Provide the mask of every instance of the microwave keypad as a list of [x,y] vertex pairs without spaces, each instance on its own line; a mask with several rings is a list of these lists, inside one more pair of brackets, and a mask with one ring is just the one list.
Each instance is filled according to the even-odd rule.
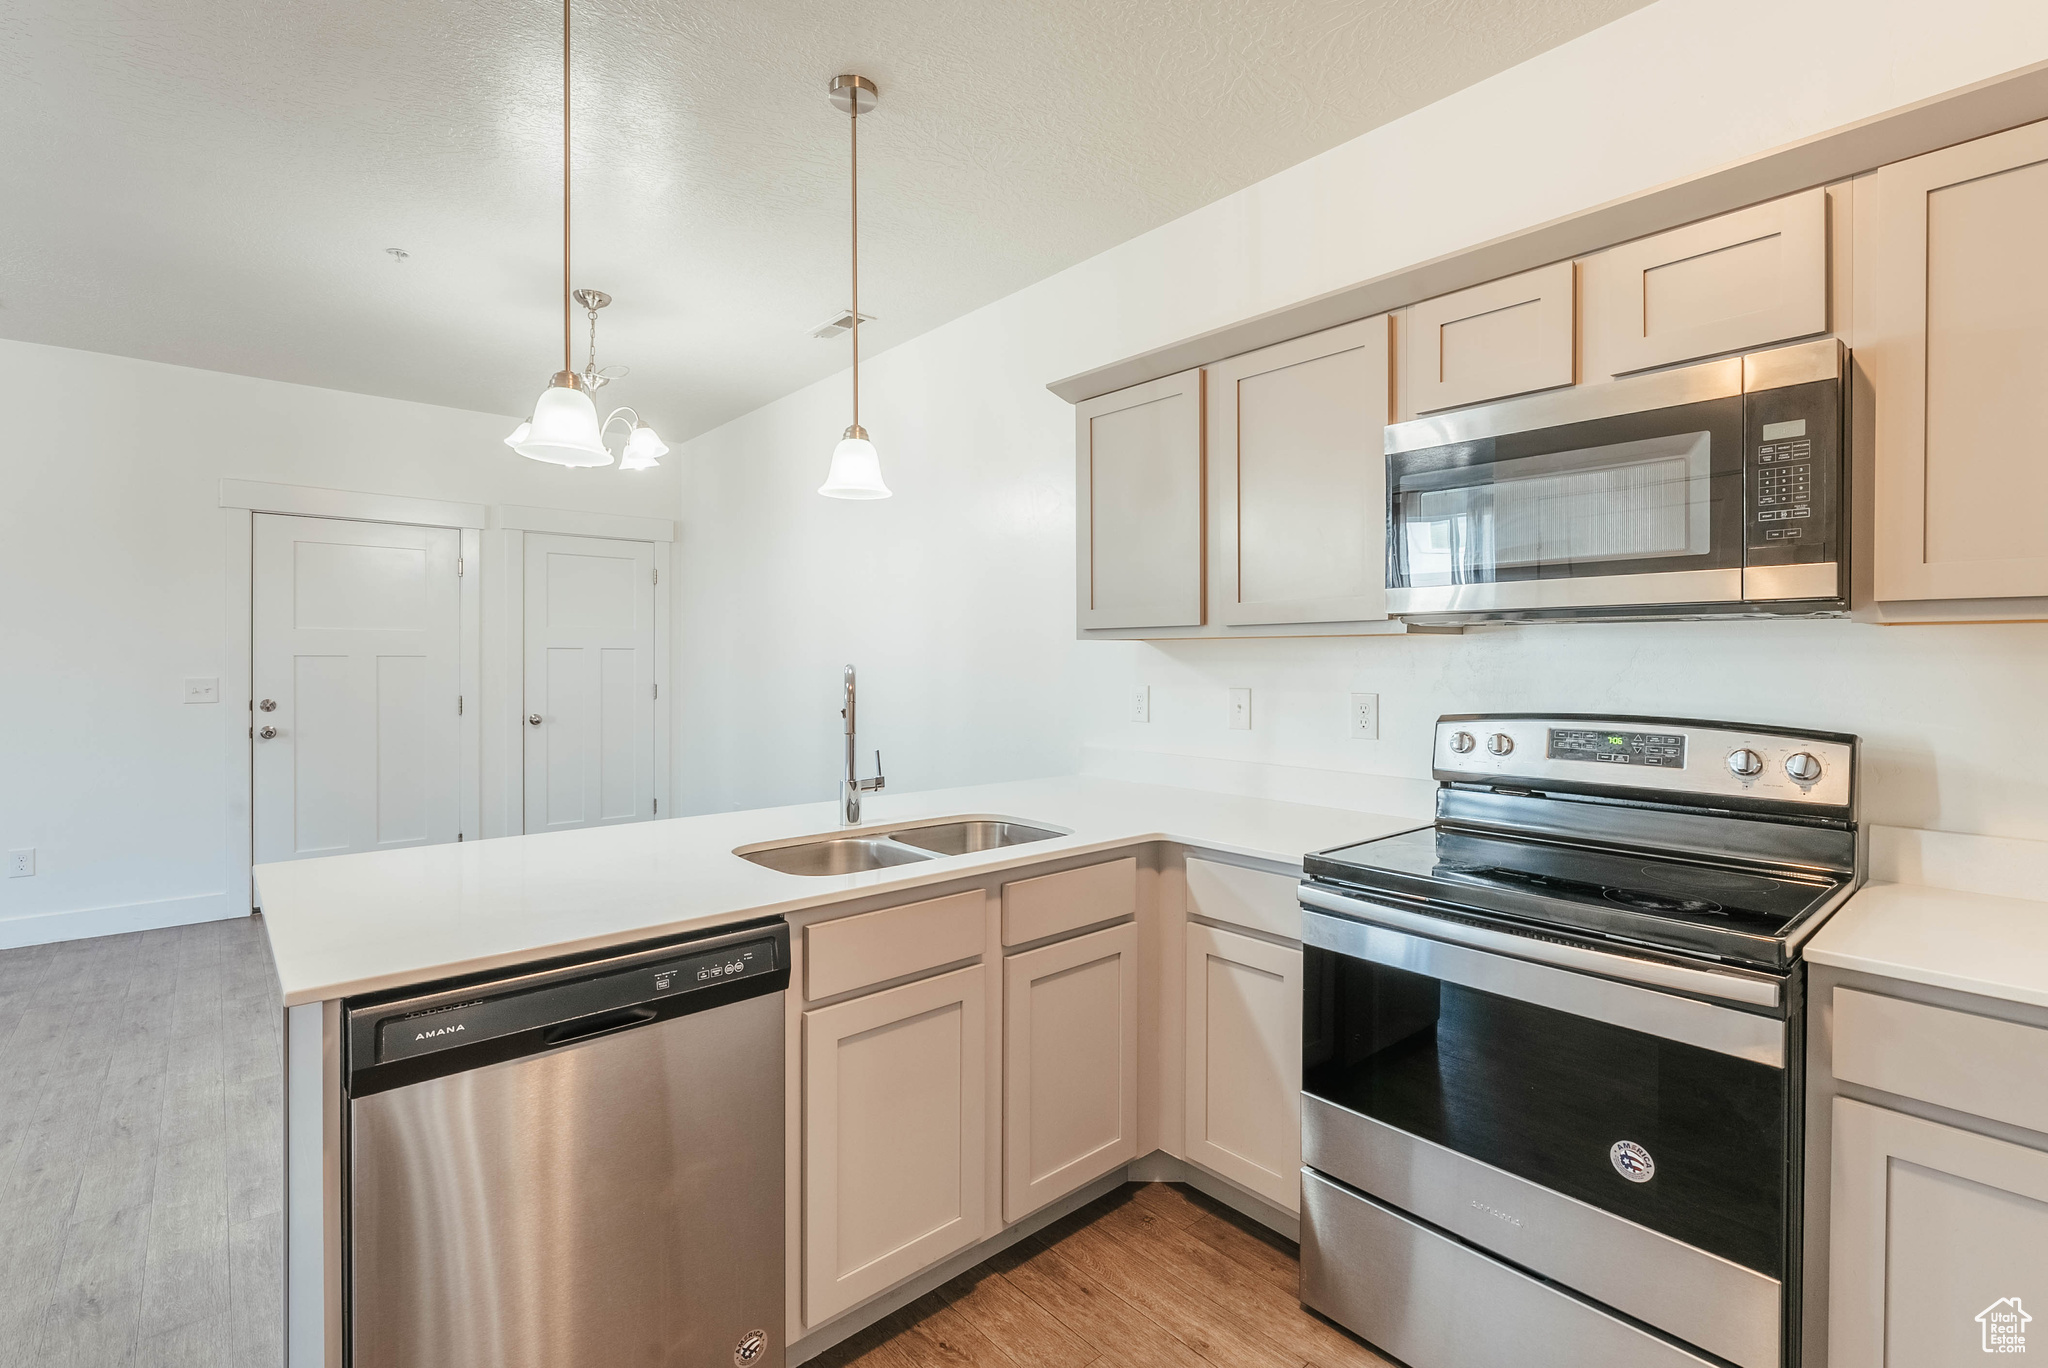
[[1840,559],[1842,481],[1839,410],[1841,383],[1831,379],[1749,393],[1744,400],[1744,567],[1773,567],[1825,562]]
[[[1758,464],[1755,505],[1757,522],[1761,524],[1810,518],[1812,514],[1812,464],[1810,439],[1761,444],[1757,450]],[[1765,534],[1771,540],[1782,540],[1798,534],[1799,529],[1774,529]]]

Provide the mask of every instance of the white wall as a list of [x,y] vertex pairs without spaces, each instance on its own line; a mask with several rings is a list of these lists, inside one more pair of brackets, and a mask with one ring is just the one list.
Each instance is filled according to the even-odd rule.
[[[232,794],[225,761],[228,733],[246,733],[245,683],[229,676],[230,633],[247,627],[228,620],[228,570],[216,484],[222,476],[418,497],[660,515],[675,507],[679,479],[672,468],[629,476],[615,469],[575,472],[520,459],[500,444],[514,419],[0,340],[0,410],[9,416],[0,444],[0,801],[0,849],[35,848],[35,877],[0,880],[0,945],[236,914],[226,840]],[[223,676],[219,705],[183,705],[184,677]]]
[[[883,354],[864,367],[864,416],[898,497],[879,504],[837,504],[812,494],[846,415],[843,376],[786,398],[684,447],[684,572],[679,578],[678,806],[686,811],[829,796],[836,769],[833,681],[843,659],[864,665],[863,744],[889,751],[892,782],[908,788],[1070,770],[1080,765],[1191,782],[1240,784],[1363,803],[1412,804],[1427,773],[1426,727],[1440,712],[1488,708],[1610,709],[1842,727],[1869,740],[1869,817],[1880,822],[2048,839],[2047,751],[2033,704],[2048,657],[2048,625],[1882,628],[1846,622],[1515,627],[1433,638],[1138,644],[1073,641],[1072,418],[1047,381],[2048,58],[2048,8],[2033,0],[1660,0],[1657,4]],[[1354,688],[1382,695],[1382,741],[1347,739],[1344,695]],[[1254,731],[1225,730],[1224,688],[1254,688]],[[1123,721],[1132,682],[1154,685],[1152,724]],[[1295,767],[1253,772],[1232,759]]]

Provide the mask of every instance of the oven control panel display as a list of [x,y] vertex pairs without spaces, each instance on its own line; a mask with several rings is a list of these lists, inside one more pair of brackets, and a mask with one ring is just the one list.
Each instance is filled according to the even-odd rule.
[[1686,739],[1683,734],[1550,728],[1548,732],[1548,759],[1568,760],[1676,769],[1685,768]]

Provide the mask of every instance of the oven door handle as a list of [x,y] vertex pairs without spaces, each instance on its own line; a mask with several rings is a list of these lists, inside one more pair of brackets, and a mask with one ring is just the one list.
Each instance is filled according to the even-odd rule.
[[[1475,926],[1393,906],[1358,894],[1340,894],[1303,882],[1298,891],[1303,906],[1371,925],[1512,957],[1595,974],[1655,988],[1664,988],[1772,1009],[1781,1006],[1782,986],[1774,979],[1744,972],[1697,969]],[[1305,924],[1303,940],[1308,943],[1321,944]],[[1330,944],[1321,947],[1345,954],[1342,945]]]

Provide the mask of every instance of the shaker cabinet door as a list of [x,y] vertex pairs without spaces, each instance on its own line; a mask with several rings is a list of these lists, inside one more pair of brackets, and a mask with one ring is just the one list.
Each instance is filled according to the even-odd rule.
[[1581,261],[1583,369],[1588,382],[1722,353],[1761,348],[1828,330],[1826,190],[1817,188],[1611,248]]
[[1202,370],[1195,369],[1085,401],[1076,406],[1078,624],[1083,630],[1201,625],[1204,616]]
[[1576,298],[1574,262],[1564,261],[1415,304],[1406,310],[1403,379],[1406,395],[1402,417],[1574,384],[1576,371]]
[[2048,256],[2041,226],[2048,221],[2048,123],[2044,121],[1884,167],[1870,179],[1878,205],[1856,247],[1856,270],[1874,272],[1870,318],[1859,318],[1859,360],[1874,382],[1875,406],[1873,595],[1880,601],[2048,596],[2048,298]]
[[1829,1290],[1829,1361],[1861,1368],[1907,1368],[1986,1361],[1983,1355],[2024,1353],[2016,1344],[2048,1340],[2048,1153],[1840,1097],[1834,1099]]
[[1186,1038],[1186,1158],[1293,1212],[1299,1211],[1301,1165],[1302,955],[1302,951],[1191,922],[1187,929]]
[[1136,1158],[1137,1100],[1137,929],[1129,923],[1011,956],[1005,961],[1004,1216],[1012,1222]]
[[899,1281],[990,1234],[985,1198],[988,1117],[985,970],[978,965],[803,1014],[804,1176],[804,1320],[814,1327]]
[[1217,618],[1226,625],[1256,625],[1379,620],[1385,618],[1385,427],[1390,419],[1390,316],[1381,315],[1229,359],[1209,368],[1208,388],[1215,477],[1211,482],[1218,551],[1215,574]]

